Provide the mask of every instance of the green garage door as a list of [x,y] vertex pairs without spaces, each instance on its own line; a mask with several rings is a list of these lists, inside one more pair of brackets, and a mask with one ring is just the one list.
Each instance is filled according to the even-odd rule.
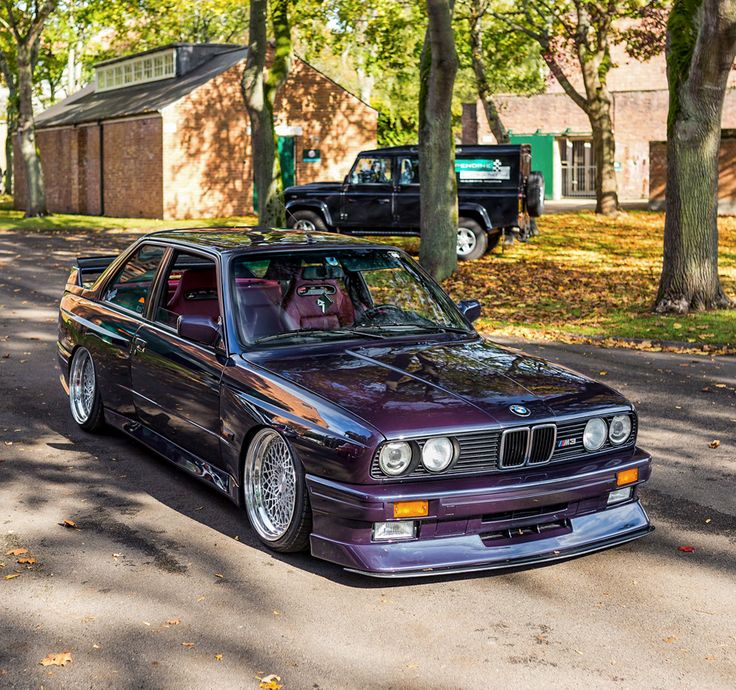
[[551,134],[538,134],[510,134],[510,143],[517,144],[530,144],[532,151],[532,170],[542,172],[545,180],[545,199],[551,199],[553,194],[554,157],[555,136]]

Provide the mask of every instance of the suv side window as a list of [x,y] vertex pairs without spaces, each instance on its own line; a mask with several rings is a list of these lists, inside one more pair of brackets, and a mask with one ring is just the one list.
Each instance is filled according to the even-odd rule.
[[401,158],[399,161],[399,185],[418,184],[419,182],[419,166],[417,158]]
[[352,184],[390,184],[392,180],[392,159],[389,157],[359,157],[354,166],[349,176],[349,182]]
[[123,266],[107,286],[103,296],[103,300],[140,314],[144,313],[151,286],[164,254],[165,248],[155,245],[142,245]]

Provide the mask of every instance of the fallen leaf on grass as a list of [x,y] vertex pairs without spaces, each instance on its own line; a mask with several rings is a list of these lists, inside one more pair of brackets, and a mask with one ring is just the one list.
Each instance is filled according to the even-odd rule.
[[222,661],[223,657],[223,655],[221,654],[215,654],[214,657],[216,661]]
[[599,375],[601,376],[605,376],[609,373],[608,372],[604,370],[600,370],[602,371],[599,371]]
[[695,547],[688,545],[678,546],[678,551],[686,553],[694,553],[695,551]]
[[20,573],[16,573],[12,574],[6,575],[4,577],[5,580],[10,580],[16,578],[20,576]]
[[68,519],[64,519],[62,523],[59,523],[61,526],[74,529],[80,529],[77,525],[75,521]]
[[220,573],[214,573],[215,577],[220,578],[224,578],[224,575]]
[[16,549],[6,552],[6,555],[11,556],[18,556],[29,553],[28,549],[26,548],[16,548]]
[[31,565],[36,563],[36,559],[31,557],[25,557],[17,560],[18,565],[19,564],[24,564]]
[[671,635],[663,639],[663,641],[670,644],[674,643],[677,639],[677,637],[673,635]]
[[178,619],[171,619],[166,621],[166,625],[168,626],[172,626],[180,624],[180,619],[176,618]]
[[191,642],[182,642],[181,645],[187,648],[193,648],[195,645],[195,643]]
[[717,383],[716,382],[715,387],[720,389],[727,388],[727,385],[722,383]]
[[50,654],[41,660],[40,664],[44,666],[48,666],[52,665],[57,666],[64,666],[72,661],[72,657],[70,652],[61,652],[63,653]]
[[270,674],[259,679],[260,680],[259,687],[262,690],[279,690],[284,686],[279,683],[281,679],[278,675]]
[[714,449],[718,448],[720,445],[720,440],[716,439],[715,439],[708,444],[708,448]]

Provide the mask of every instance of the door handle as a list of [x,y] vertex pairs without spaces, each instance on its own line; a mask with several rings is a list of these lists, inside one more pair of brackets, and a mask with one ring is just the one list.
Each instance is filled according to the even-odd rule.
[[133,340],[133,346],[134,352],[141,353],[145,352],[146,347],[147,343],[146,341],[136,336]]

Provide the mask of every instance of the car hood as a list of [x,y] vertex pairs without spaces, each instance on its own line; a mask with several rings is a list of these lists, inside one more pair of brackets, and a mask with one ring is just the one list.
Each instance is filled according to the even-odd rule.
[[531,356],[478,339],[471,342],[411,343],[379,344],[310,353],[307,348],[300,348],[298,355],[285,352],[260,353],[256,364],[315,393],[361,418],[389,437],[455,429],[459,427],[480,428],[495,424],[520,423],[523,419],[510,411],[510,405],[523,405],[531,412],[525,421],[554,418],[628,404],[625,398],[608,387],[579,374]]

